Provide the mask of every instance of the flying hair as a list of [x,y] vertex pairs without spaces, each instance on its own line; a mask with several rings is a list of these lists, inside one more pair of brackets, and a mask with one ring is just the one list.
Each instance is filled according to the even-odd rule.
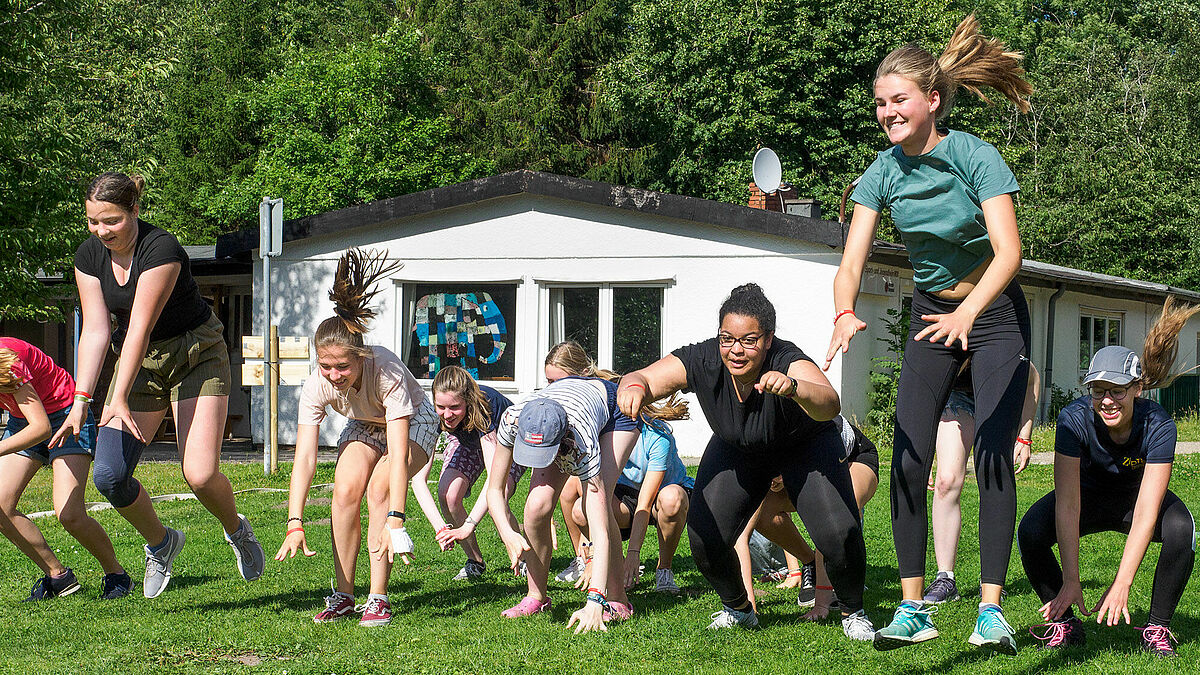
[[1170,371],[1177,356],[1178,342],[1178,335],[1191,317],[1200,311],[1200,305],[1189,305],[1181,302],[1174,296],[1168,296],[1164,304],[1162,312],[1149,331],[1143,345],[1141,360],[1143,373],[1138,381],[1144,389],[1165,388],[1179,375],[1172,375]]
[[[466,405],[466,413],[459,429],[483,434],[489,429],[491,422],[491,408],[488,400],[476,381],[465,368],[455,365],[448,365],[441,368],[434,378],[431,389],[434,396],[440,393],[450,393],[459,396]],[[443,431],[453,431],[446,427],[444,421],[439,420]]]
[[371,352],[365,347],[363,338],[369,322],[377,314],[370,304],[379,289],[374,288],[376,281],[404,266],[402,262],[387,260],[386,251],[364,251],[355,247],[346,251],[339,260],[333,286],[329,292],[329,298],[334,304],[334,316],[326,319],[318,326],[314,339],[317,349],[338,344],[359,357],[369,356]]
[[939,120],[944,119],[953,107],[958,88],[965,88],[987,103],[993,102],[984,91],[984,87],[996,90],[1012,102],[1023,114],[1031,110],[1028,98],[1032,95],[1033,87],[1025,78],[1025,72],[1021,64],[1023,53],[1009,50],[1003,42],[980,34],[978,21],[972,13],[958,25],[941,55],[936,58],[922,47],[910,43],[889,53],[876,69],[876,81],[889,75],[896,75],[914,82],[928,98],[936,90],[942,100],[936,115]]

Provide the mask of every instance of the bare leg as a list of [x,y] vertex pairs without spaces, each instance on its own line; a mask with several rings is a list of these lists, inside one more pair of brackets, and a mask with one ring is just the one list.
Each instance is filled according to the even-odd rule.
[[553,464],[547,468],[534,469],[531,479],[531,486],[524,510],[524,521],[525,535],[531,549],[526,555],[528,596],[543,603],[548,597],[547,591],[550,559],[552,550],[551,531],[550,521],[567,477]]
[[936,448],[937,466],[931,513],[935,558],[939,571],[953,571],[961,532],[961,494],[964,482],[968,452],[974,437],[974,421],[970,416],[959,414],[952,417],[944,415],[938,427]]
[[[386,523],[390,491],[390,464],[393,455],[389,453],[376,464],[370,478],[367,494],[368,514],[368,549],[370,554],[370,567],[371,573],[370,592],[384,596],[387,592],[387,585],[393,565],[385,556],[379,560],[371,549],[379,539],[379,535]],[[423,448],[413,441],[409,439],[407,456],[408,460],[407,468],[410,479],[425,480],[427,474],[421,471],[429,462],[429,456]]]
[[105,574],[124,573],[124,569],[117,560],[113,545],[107,533],[97,521],[87,514],[84,504],[84,492],[92,459],[88,455],[72,454],[58,457],[52,462],[53,476],[53,504],[58,519],[65,529],[98,560]]
[[671,569],[674,555],[685,529],[689,502],[688,494],[680,485],[670,485],[661,489],[656,500],[654,517],[657,523],[659,544],[658,569]]
[[568,477],[559,497],[559,504],[566,524],[566,528],[572,543],[572,547],[577,557],[586,555],[581,545],[585,539],[584,529],[573,517],[575,506],[581,495],[581,484],[578,478],[574,476]]
[[0,458],[0,531],[45,574],[56,576],[65,573],[66,569],[51,550],[37,526],[21,512],[17,508],[20,497],[32,478],[43,465],[36,460],[15,454],[10,454]]
[[331,532],[333,544],[335,583],[336,590],[351,596],[355,594],[354,578],[357,559],[361,544],[361,504],[373,469],[379,461],[380,453],[362,442],[349,442],[344,447],[336,464],[331,512]]
[[183,475],[201,503],[220,521],[226,534],[232,534],[238,530],[240,524],[230,481],[219,469],[222,435],[227,416],[228,396],[201,396],[179,401],[172,404],[176,425],[179,451],[183,467]]
[[[447,468],[442,471],[439,479],[438,492],[439,505],[453,527],[460,527],[465,521],[468,514],[464,504],[465,499],[469,495],[471,486],[465,474],[455,468]],[[469,559],[482,562],[483,558],[474,534],[458,542]]]

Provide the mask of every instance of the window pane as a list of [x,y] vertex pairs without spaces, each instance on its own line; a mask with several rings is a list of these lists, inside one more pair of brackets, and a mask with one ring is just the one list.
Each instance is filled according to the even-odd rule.
[[[552,332],[551,345],[564,341],[573,340],[579,343],[589,355],[596,355],[598,346],[599,288],[585,288],[569,287],[562,290],[563,335],[556,335],[556,331]],[[553,313],[556,308],[550,308]],[[552,319],[551,326],[555,325]]]
[[1093,318],[1093,354],[1105,345],[1106,335],[1106,329],[1105,320],[1101,318]]
[[1080,323],[1079,362],[1079,368],[1081,372],[1086,372],[1090,363],[1091,355],[1091,318],[1086,316],[1081,316]]
[[478,379],[491,380],[513,380],[515,375],[515,350],[511,349],[517,328],[515,324],[516,285],[469,283],[412,284],[413,295],[416,299],[414,314],[410,318],[407,366],[418,378],[432,378],[443,365],[452,364],[464,367]]
[[1117,319],[1108,319],[1108,340],[1107,345],[1119,345],[1121,342],[1121,321]]
[[661,312],[663,288],[613,288],[614,307],[613,369],[620,373],[627,373],[649,365],[661,357]]

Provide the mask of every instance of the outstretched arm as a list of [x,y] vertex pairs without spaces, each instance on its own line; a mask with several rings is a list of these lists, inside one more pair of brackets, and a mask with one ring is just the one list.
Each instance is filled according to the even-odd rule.
[[305,556],[312,556],[317,553],[307,547],[304,529],[303,513],[316,468],[319,425],[299,424],[297,430],[297,439],[289,489],[287,533],[274,559],[281,561],[288,557],[294,557],[298,551],[303,551]]
[[624,376],[620,379],[617,400],[619,409],[629,417],[636,420],[643,406],[687,387],[687,373],[682,361],[673,354],[669,354],[649,366]]
[[1094,609],[1098,623],[1104,621],[1106,614],[1108,626],[1116,625],[1122,617],[1129,625],[1128,594],[1152,537],[1170,477],[1173,463],[1146,464],[1134,509],[1133,518],[1120,563],[1114,581]]
[[22,451],[50,437],[52,432],[48,416],[43,405],[34,388],[31,384],[26,383],[20,386],[13,395],[19,410],[27,423],[25,427],[16,433],[0,441],[0,456]]
[[854,210],[842,257],[834,282],[834,300],[835,318],[834,329],[822,370],[827,370],[838,353],[846,354],[850,342],[856,333],[866,328],[866,323],[860,320],[853,312],[855,308],[863,271],[873,245],[880,218],[880,213],[857,203]]

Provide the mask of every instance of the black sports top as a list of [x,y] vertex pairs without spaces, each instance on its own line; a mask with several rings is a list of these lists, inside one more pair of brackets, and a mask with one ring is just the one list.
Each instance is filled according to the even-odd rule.
[[1161,405],[1148,399],[1138,398],[1134,400],[1133,427],[1129,438],[1125,443],[1117,444],[1111,438],[1103,421],[1093,410],[1090,396],[1085,395],[1064,407],[1058,416],[1054,451],[1067,456],[1080,458],[1080,485],[1092,488],[1118,490],[1131,490],[1139,488],[1146,463],[1168,463],[1173,461],[1177,438],[1177,428],[1174,421]]

